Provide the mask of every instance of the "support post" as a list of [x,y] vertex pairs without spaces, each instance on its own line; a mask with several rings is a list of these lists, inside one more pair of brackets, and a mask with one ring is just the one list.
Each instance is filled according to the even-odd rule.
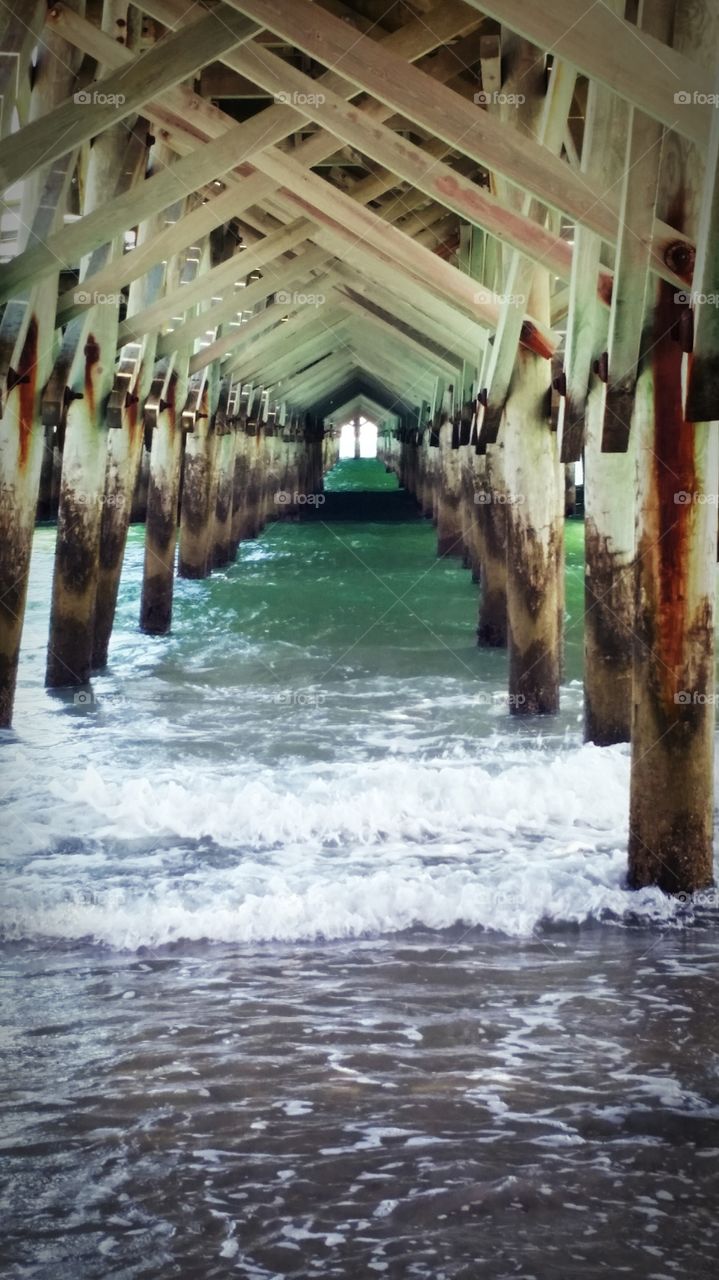
[[[689,340],[677,327],[676,291],[664,281],[652,281],[643,332],[633,431],[638,433],[639,483],[637,520],[636,617],[633,674],[632,758],[630,795],[629,881],[632,888],[654,883],[670,893],[695,891],[712,883],[714,700],[714,612],[717,530],[717,477],[719,473],[719,440],[716,423],[688,423],[683,398]],[[696,232],[703,184],[712,180],[696,147],[672,133],[665,141],[665,159],[659,185],[659,210],[682,233]],[[719,15],[710,0],[699,0],[693,7],[677,6],[673,46],[707,66],[719,41]]]
[[189,371],[189,353],[185,352],[169,357],[157,381],[150,405],[144,412],[151,415],[152,433],[143,582],[140,619],[141,630],[150,635],[165,635],[170,631],[172,614],[175,554],[177,537],[179,491],[183,442],[181,414],[186,399]]

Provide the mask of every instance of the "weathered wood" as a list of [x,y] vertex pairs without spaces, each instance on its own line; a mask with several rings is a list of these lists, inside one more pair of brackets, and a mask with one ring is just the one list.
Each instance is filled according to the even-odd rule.
[[[5,309],[0,326],[0,369],[4,383],[0,408],[0,726],[11,724],[43,450],[45,445],[45,424],[41,417],[42,395],[56,355],[52,311],[57,290],[57,263],[54,274],[33,286],[26,301],[11,302]],[[75,156],[69,156],[59,164],[38,170],[21,192],[19,245],[40,243],[62,222]],[[38,51],[33,88],[28,108],[30,118],[43,115],[66,96],[74,80],[76,65],[74,54],[58,38],[50,38]]]
[[[145,430],[142,410],[152,385],[157,344],[156,334],[149,334],[137,343],[127,345],[120,351],[113,389],[106,413],[113,416],[109,433],[100,541],[100,557],[95,611],[92,665],[94,669],[102,669],[107,663],[129,526],[133,513],[132,506],[144,453]],[[132,283],[129,290],[128,313],[140,310],[158,296],[164,286],[165,268],[157,267],[142,279]],[[159,219],[152,219],[138,227],[138,243],[154,236]]]
[[[178,562],[178,576],[193,579],[205,578],[212,570],[213,503],[218,450],[221,438],[216,428],[215,416],[220,394],[219,370],[215,364],[209,367],[194,393],[199,399],[199,412],[195,418],[193,429],[186,438],[182,483],[181,515]],[[190,387],[194,380],[190,377]]]
[[[662,281],[651,294],[644,325],[634,424],[639,447],[635,636],[633,678],[632,760],[630,790],[629,883],[635,887],[654,883],[670,893],[694,891],[711,883],[713,854],[714,616],[717,528],[716,488],[719,471],[719,441],[714,423],[687,424],[683,410],[683,378],[685,355],[672,333],[676,317],[674,290]],[[673,134],[666,138],[659,192],[660,210],[687,234],[696,232],[704,167],[696,149]],[[719,42],[719,14],[710,0],[700,0],[696,5],[677,7],[673,44],[680,50],[689,50],[708,65]]]
[[466,0],[469,5],[505,24],[537,45],[573,63],[579,71],[604,85],[651,116],[699,143],[705,144],[709,134],[711,108],[701,96],[677,108],[675,91],[693,89],[707,94],[713,91],[711,76],[694,55],[686,56],[614,14],[605,4],[587,6],[583,0],[486,0]]
[[0,300],[15,296],[32,282],[56,270],[59,263],[71,267],[81,257],[137,223],[161,211],[234,167],[260,147],[284,136],[284,124],[278,124],[275,135],[268,134],[268,126],[256,117],[246,123],[234,126],[217,140],[203,144],[194,152],[147,179],[139,189],[118,197],[50,236],[45,244],[29,249],[10,262],[0,266]]
[[[294,317],[307,312],[306,299],[309,294],[325,287],[328,275],[308,276],[306,270],[299,270],[304,258],[297,258],[288,264],[288,275],[282,277],[283,288],[276,291],[276,299],[243,324],[225,326],[221,335],[208,345],[197,352],[191,359],[191,372],[196,372],[213,360],[226,360],[225,369],[232,369],[240,364],[245,355],[254,354],[260,350],[256,345],[260,339],[267,336],[267,331],[277,325],[285,314],[291,322]],[[312,251],[312,262],[318,267],[321,258]],[[296,273],[290,269],[297,263]],[[211,317],[213,309],[206,314]]]
[[[172,330],[158,339],[158,353],[165,354],[200,337],[207,336],[210,330],[224,326],[223,332],[226,336],[241,331],[244,339],[247,324],[255,322],[275,305],[269,300],[276,294],[283,295],[298,288],[311,279],[312,273],[327,264],[327,254],[310,244],[302,253],[290,258],[283,257],[273,260],[271,267],[257,280],[233,291],[221,303],[212,298],[212,304],[196,316],[174,326]],[[195,354],[194,360],[217,358],[219,353],[212,343]],[[252,312],[261,301],[265,303],[264,311],[253,316],[250,321],[238,319],[247,312]],[[200,366],[196,362],[192,370]]]
[[[627,150],[621,185],[620,221],[607,349],[607,388],[604,417],[603,449],[610,454],[627,451],[635,396],[642,329],[648,289],[651,283],[648,242],[657,210],[658,183],[662,159],[663,127],[652,118],[633,108],[627,122]],[[666,41],[670,40],[675,0],[641,4],[638,17],[643,28],[648,26],[649,34]]]
[[199,17],[180,32],[170,33],[149,50],[118,71],[109,74],[55,107],[52,111],[0,142],[0,169],[8,186],[30,173],[40,164],[50,164],[118,121],[137,112],[156,93],[184,79],[210,58],[216,56],[232,45],[250,39],[258,30],[256,25],[240,15],[225,10],[221,17],[212,12]]
[[[584,457],[585,556],[584,679],[584,739],[602,745],[629,740],[631,712],[631,654],[634,613],[633,586],[635,457],[627,455],[612,458],[602,452],[602,424],[606,384],[591,367],[607,349],[608,313],[594,302],[585,282],[596,279],[600,247],[592,233],[575,228],[576,275],[572,284],[567,352],[567,393],[564,416],[559,414],[563,456]],[[591,176],[603,175],[607,184],[619,184],[626,158],[627,104],[596,81],[589,83],[581,170]]]
[[[559,414],[560,457],[565,464],[581,460],[586,430],[585,418],[588,389],[593,368],[601,370],[605,355],[606,327],[605,318],[596,303],[594,285],[601,268],[601,240],[584,226],[574,227],[574,255],[564,362],[564,393]],[[588,88],[580,172],[591,182],[602,180],[613,186],[621,180],[623,155],[616,151],[617,140],[626,136],[628,107],[600,83],[592,82]],[[617,11],[623,7],[623,0],[609,0]]]
[[171,629],[175,554],[177,537],[178,506],[183,440],[181,413],[187,393],[189,354],[180,352],[165,360],[163,372],[157,378],[145,411],[152,423],[152,441],[146,527],[144,571],[140,613],[140,629],[150,635],[165,635]]
[[[256,157],[257,166],[282,185],[281,200],[288,207],[303,213],[338,237],[354,245],[357,237],[389,266],[395,263],[424,285],[431,284],[444,299],[453,301],[465,314],[479,323],[492,328],[497,325],[498,307],[493,297],[477,299],[476,290],[461,273],[384,222],[369,210],[360,207],[340,191],[328,192],[328,183],[305,171],[289,157],[277,159],[267,151]],[[556,344],[556,339],[548,328],[541,338],[552,350]]]
[[236,252],[230,259],[200,273],[194,281],[165,292],[163,296],[135,316],[127,319],[120,327],[119,335],[120,343],[138,339],[148,332],[161,329],[172,317],[225,291],[233,291],[239,307],[242,302],[241,292],[235,289],[236,283],[256,268],[267,267],[275,258],[303,243],[312,224],[302,218],[245,250]]
[[[81,686],[88,682],[93,666],[94,636],[107,456],[107,403],[113,384],[120,297],[117,292],[98,302],[65,330],[61,371],[70,357],[67,379],[57,378],[64,391],[64,444],[45,686],[52,688]],[[116,174],[119,191],[128,185],[132,176],[120,167],[127,146],[123,127],[113,126],[98,137],[89,157],[85,183],[85,205],[90,211],[101,206]],[[113,243],[100,252],[105,259],[117,257],[122,249]]]
[[[124,277],[129,280],[162,258],[166,259],[189,243],[196,240],[222,221],[271,193],[275,184],[245,165],[245,172],[228,173],[229,190],[158,239],[155,257],[152,249],[145,247],[143,255],[127,255],[122,264],[135,274]],[[385,37],[383,42],[399,56],[413,60],[421,58],[443,41],[475,26],[463,4],[450,0],[433,20],[431,31],[425,22],[416,21]],[[183,154],[196,145],[196,136],[215,137],[232,123],[231,118],[184,89],[171,92],[183,93],[192,116],[192,130],[188,133],[189,147],[183,142],[176,126],[167,142]],[[92,25],[73,15],[72,20],[61,9],[59,23],[68,37],[117,66],[125,65],[126,51],[108,41]],[[268,144],[292,132],[298,121],[297,111],[277,104],[260,114]],[[333,136],[320,132],[296,149],[295,158],[308,168],[324,159],[337,144]],[[183,0],[154,0],[146,8],[169,26],[176,26],[184,20],[186,9]],[[327,73],[319,84],[351,96],[356,93],[355,87],[335,73]],[[363,111],[374,118],[383,119],[393,114],[382,103],[363,103]],[[117,284],[116,280],[97,279],[88,282],[89,287],[103,293]],[[225,56],[233,66],[233,53]],[[68,301],[63,300],[61,312]]]
[[[247,69],[273,93],[294,92],[300,100],[309,99],[303,111],[345,142],[357,148],[452,211],[490,230],[501,239],[520,247],[534,259],[543,261],[558,274],[566,277],[572,254],[561,240],[543,229],[542,224],[503,205],[490,193],[433,156],[434,147],[422,148],[397,135],[374,119],[368,120],[363,112],[328,90],[317,93],[314,82],[266,49],[258,49],[254,44],[245,51]],[[569,103],[567,102],[562,123],[562,133]],[[364,189],[361,193],[364,202],[369,193]]]
[[687,422],[695,422],[719,420],[719,82],[714,88],[716,105],[713,113],[697,236],[697,257],[692,290],[693,326],[694,332],[692,358],[688,370],[685,413]]
[[[534,260],[515,251],[509,257],[503,283],[504,293],[499,324],[483,378],[486,401],[480,427],[480,438],[483,445],[496,442],[510,386],[519,344],[528,340],[527,329],[534,322],[526,317],[526,301],[534,275]],[[543,102],[536,132],[538,140],[552,154],[559,155],[566,122],[573,96],[576,77],[574,69],[561,62],[555,62]],[[521,202],[521,212],[540,224],[545,212],[531,197],[525,196]],[[539,63],[533,70],[532,81],[543,79],[544,71]],[[532,92],[533,84],[522,81],[525,96]],[[518,96],[510,84],[505,91],[506,97]],[[505,194],[508,202],[516,201],[517,191]],[[590,287],[590,298],[594,296],[597,274]],[[552,267],[547,259],[542,259],[547,268]]]
[[[295,0],[290,9],[280,0],[230,0],[234,8],[241,9],[319,60],[342,66],[343,74],[370,93],[472,159],[503,176],[554,209],[585,224],[611,243],[616,233],[617,201],[613,194],[589,186],[571,167],[520,131],[480,110],[445,86],[436,83],[414,67],[408,65],[383,46],[364,37],[358,38],[341,22],[305,0]],[[663,223],[654,229],[653,269],[665,276],[669,270],[665,256],[678,237]]]
[[[509,709],[512,714],[546,714],[558,711],[562,653],[561,613],[563,558],[563,475],[559,465],[556,435],[550,429],[547,392],[550,375],[547,361],[522,345],[518,349],[514,375],[505,408],[501,434],[506,488],[507,632],[509,664]],[[509,68],[506,84],[526,83],[525,101],[517,107],[519,119],[526,130],[536,132],[541,126],[542,108],[541,87],[531,73],[537,67],[537,49],[503,33],[503,53]],[[550,288],[549,272],[535,266],[527,309],[548,321]]]

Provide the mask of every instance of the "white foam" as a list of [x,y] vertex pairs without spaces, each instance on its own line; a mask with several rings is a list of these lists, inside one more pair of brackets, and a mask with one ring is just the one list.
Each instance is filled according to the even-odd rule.
[[[100,767],[87,767],[79,780],[57,762],[45,808],[17,797],[10,810],[18,849],[25,850],[7,876],[5,936],[89,939],[123,949],[162,945],[179,939],[254,942],[345,938],[403,930],[416,925],[438,930],[458,924],[526,937],[543,921],[579,922],[637,914],[655,920],[675,919],[678,906],[655,889],[630,894],[624,887],[629,756],[625,748],[581,747],[550,751],[513,747],[482,759],[409,761],[394,757],[378,762],[258,770],[248,778],[248,767],[182,766],[145,776],[116,776]],[[49,832],[61,845],[48,854]]]

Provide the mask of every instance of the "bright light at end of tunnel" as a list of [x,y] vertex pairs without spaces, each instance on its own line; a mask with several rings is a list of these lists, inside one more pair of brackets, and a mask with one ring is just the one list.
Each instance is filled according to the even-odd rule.
[[[363,458],[375,458],[377,454],[377,440],[378,430],[377,425],[364,417],[360,417],[359,422],[360,451],[359,456]],[[353,458],[356,456],[355,445],[355,432],[354,421],[351,420],[342,425],[340,436],[339,459]]]

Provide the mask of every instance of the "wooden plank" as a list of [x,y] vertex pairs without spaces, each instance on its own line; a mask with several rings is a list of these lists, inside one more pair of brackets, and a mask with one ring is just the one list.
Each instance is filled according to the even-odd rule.
[[241,291],[233,289],[237,280],[257,268],[266,267],[272,260],[302,243],[306,238],[312,224],[306,220],[298,219],[293,223],[245,250],[236,252],[230,259],[202,272],[190,283],[168,291],[159,299],[121,324],[119,331],[119,345],[138,338],[149,332],[161,329],[175,315],[180,314],[223,291],[233,291],[238,306],[242,304]]
[[[456,352],[466,359],[475,360],[486,343],[486,332],[475,325],[472,332],[468,332],[468,325],[457,326],[458,315],[446,306],[437,311],[430,295],[418,292],[411,300],[401,293],[401,289],[379,269],[372,275],[366,267],[367,257],[358,269],[346,262],[340,264],[337,270],[338,277],[346,281],[355,293],[381,306],[399,321],[419,329],[431,340]],[[423,297],[426,301],[426,310],[421,305]]]
[[[568,165],[509,124],[496,120],[446,87],[436,83],[414,67],[406,65],[383,46],[364,37],[357,38],[341,21],[321,12],[308,0],[295,0],[290,9],[282,0],[230,0],[232,6],[250,15],[319,60],[342,66],[343,73],[360,87],[419,124],[461,152],[525,190],[549,206],[588,226],[611,244],[616,234],[617,201],[613,194],[589,186]],[[672,239],[671,229],[658,227],[652,268],[663,274],[668,270],[665,254]]]
[[[652,117],[632,108],[627,121],[627,152],[621,186],[620,221],[607,344],[607,387],[605,397],[602,448],[606,453],[622,453],[627,451],[633,413],[644,316],[651,283],[649,245],[652,225],[656,217],[658,190],[664,143],[664,128]],[[673,23],[675,0],[665,0],[647,5],[641,1],[637,19],[655,37],[670,38]]]
[[[574,230],[574,258],[564,362],[565,392],[559,414],[560,458],[564,464],[581,460],[585,440],[587,395],[593,368],[604,351],[606,335],[606,315],[601,315],[595,299],[594,287],[600,267],[601,241],[585,227],[577,226]],[[620,180],[623,158],[616,150],[617,140],[623,138],[627,123],[628,108],[623,101],[598,82],[591,82],[588,91],[580,172],[591,182],[603,176],[608,185]],[[619,8],[624,0],[614,0]]]
[[[359,207],[341,191],[328,191],[328,184],[314,175],[306,172],[288,156],[281,161],[267,151],[256,157],[257,166],[282,185],[282,201],[344,238],[358,236],[386,261],[394,261],[423,283],[430,284],[477,322],[489,328],[496,327],[500,309],[492,296],[478,296],[476,289],[468,278],[432,253],[377,217],[372,211]],[[551,353],[556,347],[559,338],[551,331],[535,323],[536,340]]]
[[[309,283],[305,291],[298,291],[298,300],[288,302],[286,298],[272,303],[245,323],[225,332],[211,344],[194,355],[191,362],[192,372],[202,367],[210,360],[220,359],[226,361],[222,372],[229,372],[241,366],[246,356],[257,351],[255,344],[257,338],[262,336],[270,328],[274,329],[285,315],[289,317],[288,323],[282,325],[283,340],[287,341],[292,331],[291,325],[293,317],[306,314],[305,294],[310,288]],[[312,280],[312,290],[325,289],[327,277],[321,275]],[[308,273],[304,272],[287,281],[289,287],[300,281],[304,281]]]
[[[272,53],[253,44],[243,55],[255,78],[271,92],[294,97],[310,117],[343,141],[356,148],[462,217],[490,230],[499,238],[521,248],[531,257],[546,264],[555,273],[567,279],[571,265],[571,252],[562,240],[544,229],[538,220],[509,209],[478,184],[462,177],[456,170],[436,158],[437,147],[420,148],[375,120],[368,121],[358,109],[327,89],[317,92],[316,83]],[[569,108],[567,103],[562,128]],[[434,86],[435,80],[425,77]]]
[[421,335],[412,336],[406,332],[389,317],[378,315],[376,310],[367,308],[361,301],[347,293],[344,289],[339,289],[343,308],[357,317],[361,322],[375,328],[378,332],[378,339],[381,340],[381,334],[385,333],[389,341],[405,346],[420,359],[435,367],[451,377],[456,377],[462,364],[460,357],[450,358],[451,353],[447,352],[442,353],[422,340]]
[[[157,261],[168,258],[187,244],[195,241],[216,225],[267,196],[275,187],[270,180],[245,165],[245,171],[227,175],[228,182],[235,182],[236,198],[229,189],[157,238],[155,257],[153,245],[124,256],[121,265],[125,281],[135,279]],[[442,41],[476,25],[476,19],[469,20],[465,5],[450,0],[433,20],[432,29],[420,21],[409,23],[399,31],[384,37],[384,42],[400,56],[415,59],[424,56]],[[65,36],[114,67],[124,65],[130,55],[83,18],[61,9],[58,22]],[[192,131],[201,128],[204,137],[216,136],[218,120],[231,127],[231,119],[183,88],[187,103],[186,116],[192,119]],[[326,157],[336,145],[335,137],[321,132],[298,147],[293,157],[309,167]],[[289,108],[276,106],[261,114],[268,128],[268,140],[276,140],[297,128],[298,114]],[[186,10],[183,0],[164,0],[148,7],[157,18],[171,26],[183,20]],[[351,95],[356,93],[354,86],[333,73],[322,77],[321,83]],[[103,293],[118,285],[117,276],[111,280],[101,277],[88,281],[88,290]],[[375,118],[382,119],[392,114],[382,103],[363,103],[363,111]],[[61,301],[59,316],[73,315],[71,299],[67,297]],[[233,54],[227,54],[228,65],[233,65]],[[178,139],[174,135],[169,141],[176,146]],[[195,133],[189,132],[190,142],[195,141]]]
[[[538,46],[569,61],[585,75],[600,82],[650,116],[702,145],[707,145],[712,108],[701,95],[714,92],[711,76],[703,66],[616,15],[604,4],[588,5],[582,0],[466,0],[470,6],[508,26]],[[691,102],[677,104],[675,93],[689,91]]]
[[[325,265],[327,258],[326,252],[312,246],[307,252],[276,265],[268,276],[256,281],[224,301],[208,308],[198,315],[177,326],[158,340],[158,352],[165,355],[180,345],[188,345],[211,329],[232,321],[242,311],[251,311],[257,302],[270,297],[280,284],[283,290],[294,288],[309,277],[310,273]],[[254,319],[258,319],[270,309],[269,305]],[[244,331],[252,320],[239,326]]]
[[450,364],[454,370],[463,363],[461,355],[456,354],[446,342],[442,343],[436,342],[415,326],[403,323],[394,312],[385,310],[349,286],[339,286],[338,291],[343,300],[343,304],[359,315],[373,319],[381,326],[386,326],[392,334],[401,334],[412,341],[418,352],[433,357],[444,364]]
[[[270,334],[264,352],[251,348],[243,364],[243,378],[261,378],[266,385],[301,371],[321,355],[345,345],[343,336],[347,329],[337,310],[329,307],[326,319],[316,316],[309,319],[303,314],[289,322],[300,336],[288,351],[289,339],[274,332]],[[287,330],[289,325],[281,327]]]
[[136,113],[148,100],[163,89],[178,83],[227,48],[252,37],[258,30],[257,25],[238,14],[223,11],[222,17],[211,11],[180,31],[168,34],[149,50],[118,71],[113,72],[74,95],[45,116],[34,121],[0,142],[0,172],[7,187],[30,173],[39,165],[52,163],[118,121]]
[[[719,421],[719,109],[714,109],[706,166],[697,238],[697,257],[691,298],[694,318],[694,336],[692,357],[689,363],[685,411],[685,419],[690,422]],[[719,105],[719,85],[715,85],[716,101]]]
[[[526,345],[526,328],[532,321],[526,318],[527,302],[536,268],[529,256],[515,252],[510,255],[504,281],[504,294],[499,325],[483,377],[485,381],[485,404],[480,429],[480,439],[482,446],[496,442],[511,383],[519,346],[522,341]],[[550,153],[558,155],[561,149],[564,131],[574,92],[576,77],[575,69],[563,62],[555,62],[536,126],[536,138]],[[525,195],[521,202],[522,213],[534,219],[541,219],[545,212],[532,198]],[[525,90],[524,96],[532,92],[530,83],[522,79]],[[542,265],[552,271],[551,264],[546,259]],[[592,295],[596,292],[596,275]],[[509,86],[508,96],[513,96]]]
[[140,188],[117,198],[104,207],[94,211],[49,238],[45,244],[33,247],[0,268],[0,301],[18,295],[30,284],[57,269],[58,263],[71,268],[84,255],[112,239],[116,234],[161,211],[229,170],[242,160],[283,135],[285,126],[278,123],[276,137],[268,135],[266,122],[256,116],[248,122],[236,125],[214,141],[203,144],[194,152],[147,179]]
[[[686,355],[672,333],[677,309],[672,288],[653,280],[645,320],[632,434],[636,434],[639,459],[633,667],[628,881],[633,889],[656,884],[667,893],[689,893],[713,884],[715,696],[715,610],[719,436],[713,423],[686,424],[682,397]],[[673,206],[682,229],[694,236],[698,229],[702,173],[696,147],[682,139],[674,138],[672,164],[663,166],[659,195],[660,207]],[[674,26],[674,44],[710,67],[719,46],[719,12],[712,0],[697,0],[696,4],[678,6]]]

